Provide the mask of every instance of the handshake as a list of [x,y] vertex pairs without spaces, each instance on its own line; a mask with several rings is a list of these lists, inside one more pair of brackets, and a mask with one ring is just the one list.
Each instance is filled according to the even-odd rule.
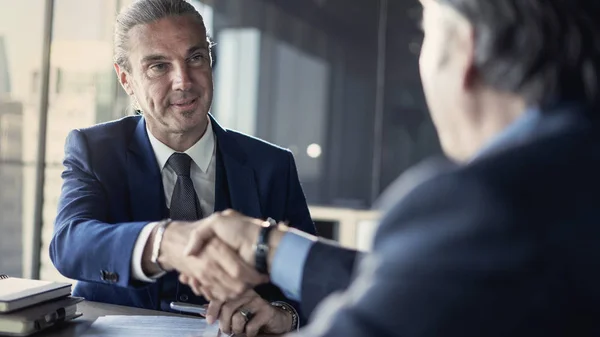
[[[203,295],[209,302],[206,319],[211,324],[218,319],[222,332],[244,333],[248,336],[254,336],[260,331],[264,333],[279,334],[290,331],[294,324],[294,318],[292,314],[263,300],[252,288],[270,281],[268,275],[259,273],[255,267],[255,246],[265,221],[244,216],[232,210],[227,210],[195,222],[174,221],[168,224],[162,237],[158,236],[156,227],[146,245],[142,265],[144,272],[148,275],[156,275],[163,271],[177,270],[180,274],[179,281],[188,285],[196,295]],[[266,259],[268,270],[270,268],[276,248],[286,230],[286,226],[281,225],[271,230],[268,240],[269,253]],[[151,262],[155,241],[160,246],[157,263]]]

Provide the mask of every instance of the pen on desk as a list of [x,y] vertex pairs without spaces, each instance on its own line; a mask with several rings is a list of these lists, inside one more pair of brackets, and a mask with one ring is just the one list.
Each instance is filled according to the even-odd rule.
[[204,305],[203,306],[180,302],[172,302],[171,301],[170,306],[171,309],[183,312],[197,314],[203,317],[207,316],[206,315],[207,307],[208,306]]

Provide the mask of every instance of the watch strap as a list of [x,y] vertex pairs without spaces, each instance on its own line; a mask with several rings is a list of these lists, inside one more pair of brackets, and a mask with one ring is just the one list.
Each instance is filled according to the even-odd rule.
[[273,218],[268,218],[263,224],[260,230],[257,241],[255,245],[255,267],[257,271],[263,274],[268,274],[268,265],[267,261],[270,249],[269,244],[269,235],[272,230],[277,227],[277,223]]

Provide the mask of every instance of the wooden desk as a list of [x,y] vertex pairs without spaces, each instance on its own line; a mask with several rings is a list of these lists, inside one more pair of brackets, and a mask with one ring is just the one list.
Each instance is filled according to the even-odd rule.
[[[163,316],[174,316],[191,317],[159,311],[157,311],[130,307],[120,306],[96,302],[84,301],[78,304],[78,312],[82,312],[83,316],[67,323],[60,327],[52,328],[34,335],[34,337],[75,337],[83,335],[83,334],[98,317],[106,315],[140,315]],[[220,332],[218,337],[228,336],[228,335]]]

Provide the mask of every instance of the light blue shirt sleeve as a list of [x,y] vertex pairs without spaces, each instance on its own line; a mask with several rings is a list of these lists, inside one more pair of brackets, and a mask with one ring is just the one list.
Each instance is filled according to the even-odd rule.
[[288,231],[282,238],[275,254],[271,269],[271,280],[273,284],[277,285],[290,300],[300,301],[301,295],[301,291],[302,277],[305,263],[309,252],[315,241],[301,235],[297,234],[292,231]]

